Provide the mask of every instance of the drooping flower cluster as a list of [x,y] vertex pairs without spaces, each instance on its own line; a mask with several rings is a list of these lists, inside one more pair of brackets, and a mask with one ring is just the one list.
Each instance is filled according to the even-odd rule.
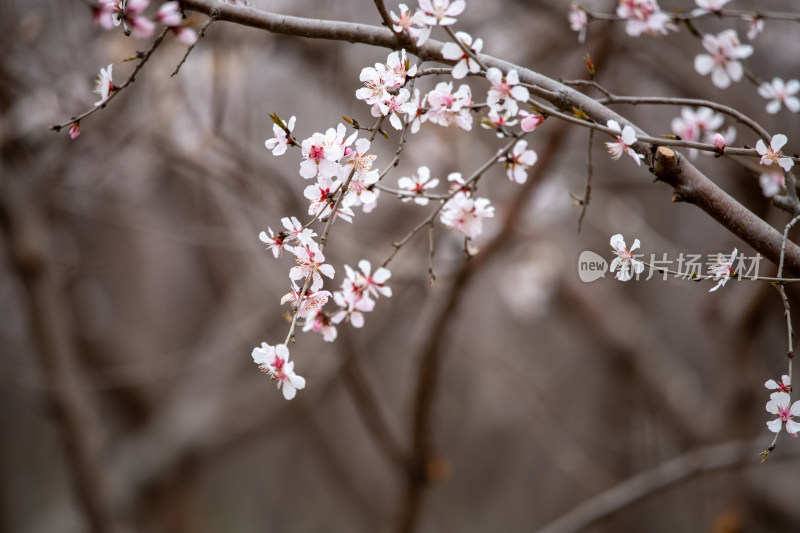
[[767,423],[769,430],[775,433],[779,433],[784,426],[787,432],[795,438],[800,430],[800,424],[792,419],[795,417],[800,417],[800,401],[796,401],[791,405],[791,379],[789,375],[783,375],[780,383],[772,379],[768,380],[765,384],[766,389],[777,391],[770,394],[770,399],[766,406],[766,411],[777,416]]
[[732,29],[727,29],[715,36],[708,34],[703,36],[702,43],[708,54],[700,54],[695,57],[694,64],[695,70],[701,75],[711,74],[712,83],[718,88],[725,89],[733,82],[737,82],[742,79],[744,70],[739,60],[749,57],[753,52],[753,46],[741,44],[736,31]]

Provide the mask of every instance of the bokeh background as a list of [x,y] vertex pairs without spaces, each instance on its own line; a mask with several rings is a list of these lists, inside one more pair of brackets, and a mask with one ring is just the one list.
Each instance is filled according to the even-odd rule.
[[[437,224],[432,287],[426,231],[412,239],[391,262],[393,298],[381,299],[362,330],[343,325],[333,345],[313,333],[298,334],[291,357],[309,385],[288,403],[250,359],[253,346],[283,342],[289,327],[278,300],[289,290],[290,257],[276,261],[257,238],[258,233],[306,210],[297,150],[275,159],[263,145],[273,127],[267,113],[296,117],[299,140],[336,125],[343,114],[369,125],[369,107],[353,97],[361,67],[386,60],[387,49],[280,36],[217,21],[173,78],[186,47],[168,36],[129,89],[84,122],[78,140],[47,129],[91,107],[98,68],[114,62],[115,81],[124,81],[135,63],[120,61],[151,45],[92,25],[90,8],[81,1],[6,0],[0,4],[0,215],[0,530],[26,533],[96,531],[188,532],[537,531],[565,516],[548,531],[736,533],[800,530],[798,443],[784,433],[764,466],[757,453],[770,445],[763,382],[787,372],[787,332],[780,295],[768,283],[732,282],[713,294],[709,284],[655,278],[622,284],[610,277],[586,284],[577,277],[578,255],[589,249],[611,260],[610,235],[639,238],[646,254],[754,252],[694,207],[670,202],[671,190],[629,159],[610,161],[598,134],[590,150],[588,131],[549,120],[527,138],[541,159],[524,187],[510,182],[498,166],[481,179],[480,190],[496,207],[472,260],[465,262],[462,239]],[[692,62],[703,46],[685,31],[662,38],[628,38],[621,24],[594,22],[583,46],[567,24],[568,1],[470,1],[457,27],[485,40],[484,51],[563,80],[586,79],[585,52],[597,63],[597,81],[616,94],[706,98],[728,104],[758,119],[768,131],[785,133],[796,150],[799,125],[792,115],[765,115],[764,102],[747,80],[723,91],[693,72]],[[379,263],[430,210],[383,194],[375,211],[335,225],[325,254],[341,281],[345,264]],[[472,173],[505,143],[476,124],[471,133],[429,125],[411,139],[385,183],[391,187],[424,164],[444,183],[449,172]],[[800,64],[800,29],[793,23],[769,21],[745,66],[762,79],[796,77]],[[763,196],[754,164],[700,156],[695,164],[748,207],[780,229],[790,220]],[[252,1],[254,7],[286,14],[378,24],[380,19],[370,1]],[[667,133],[675,106],[616,106],[621,113],[653,135]],[[580,233],[574,198],[584,196],[589,151],[593,162],[592,196]],[[382,170],[395,152],[398,134],[372,143]],[[696,24],[704,34],[732,26],[745,35],[742,21],[707,19]],[[797,10],[793,2],[740,2],[737,8]],[[601,520],[581,524],[579,512],[595,512],[607,503]],[[755,145],[754,135],[739,127],[736,145]],[[486,82],[471,79],[475,101],[481,101]],[[616,2],[586,2],[589,7],[612,13]],[[774,274],[775,266],[762,261],[761,274]],[[198,29],[206,19],[191,15]]]

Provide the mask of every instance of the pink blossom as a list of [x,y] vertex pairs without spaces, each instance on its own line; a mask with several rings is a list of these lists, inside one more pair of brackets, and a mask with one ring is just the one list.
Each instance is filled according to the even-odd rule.
[[410,65],[405,49],[400,52],[396,51],[389,54],[387,58],[386,67],[387,85],[394,87],[400,87],[405,85],[407,78],[415,76],[417,69],[417,65]]
[[729,260],[722,254],[718,254],[715,265],[711,267],[711,272],[714,276],[714,280],[719,280],[717,284],[708,291],[711,292],[715,291],[726,284],[733,273],[733,265],[737,256],[738,250],[735,248]]
[[614,250],[614,254],[617,256],[612,262],[610,266],[610,271],[613,272],[617,271],[616,275],[616,279],[625,282],[632,279],[632,272],[638,275],[644,270],[645,265],[639,260],[634,257],[632,252],[641,246],[638,237],[634,242],[631,248],[627,250],[625,240],[621,234],[616,234],[610,238],[610,244]]
[[522,117],[520,121],[520,126],[523,132],[529,132],[534,131],[537,127],[543,123],[545,117],[537,113],[531,113],[525,110],[520,110],[518,114]]
[[769,430],[777,434],[784,425],[787,432],[793,436],[797,436],[798,431],[800,431],[800,424],[791,419],[796,416],[800,416],[800,401],[796,401],[790,408],[791,396],[786,392],[775,392],[770,395],[770,400],[766,405],[766,409],[769,413],[777,415],[777,418],[767,423]]
[[440,215],[440,219],[443,224],[450,229],[460,232],[470,239],[477,237],[482,231],[482,222],[484,218],[489,218],[494,216],[494,207],[490,205],[490,201],[485,198],[473,198],[462,192],[458,192],[443,206]]
[[274,234],[272,229],[268,227],[269,234],[263,231],[259,232],[259,239],[267,245],[267,249],[272,251],[275,258],[277,259],[281,257],[282,253],[286,246],[285,241],[287,236],[285,233],[281,232]]
[[796,96],[800,89],[800,81],[793,79],[784,83],[783,79],[775,77],[771,82],[764,82],[758,87],[758,91],[761,96],[770,101],[767,103],[766,110],[769,114],[775,114],[780,110],[782,105],[785,105],[787,109],[793,113],[800,111],[800,99]]
[[464,10],[466,5],[464,0],[456,0],[451,2],[451,0],[419,0],[419,7],[420,11],[419,20],[423,23],[430,26],[437,25],[445,26],[454,24],[456,21],[455,17],[461,14]]
[[355,139],[357,132],[345,141],[344,137],[346,130],[343,124],[339,124],[336,129],[329,128],[324,135],[320,133],[314,133],[311,137],[304,140],[301,146],[303,155],[307,158],[300,164],[300,175],[307,179],[319,176],[326,178],[337,176],[341,168],[338,162],[344,155],[346,146],[350,144]]
[[358,263],[360,273],[345,264],[346,278],[352,282],[352,288],[360,294],[376,298],[380,295],[387,297],[392,297],[392,291],[390,287],[386,286],[386,283],[391,276],[391,272],[386,267],[378,267],[373,274],[370,261],[363,259]]
[[[460,45],[453,42],[449,42],[444,44],[441,51],[442,56],[446,59],[458,61],[453,68],[451,75],[455,79],[462,79],[469,73],[476,73],[480,71],[480,66],[477,61],[464,51]],[[468,49],[474,54],[480,53],[484,42],[479,38],[473,43],[472,38],[469,34],[460,31],[455,34],[457,39]]]
[[393,22],[392,28],[396,32],[407,32],[413,39],[417,41],[417,45],[422,46],[428,38],[430,33],[431,28],[419,18],[422,14],[419,10],[412,15],[407,5],[402,3],[398,5],[400,14],[396,15],[394,11],[390,11],[390,17]]
[[588,17],[584,8],[575,2],[570,2],[570,11],[568,17],[568,22],[569,20],[571,30],[579,32],[579,43],[583,43],[585,40],[588,24]]
[[330,317],[321,310],[317,309],[306,320],[303,329],[304,332],[313,331],[322,334],[324,342],[333,342],[337,337],[338,332],[336,326],[331,323]]
[[286,248],[296,256],[296,266],[291,269],[289,274],[291,280],[300,280],[311,279],[309,290],[316,292],[322,287],[323,282],[320,274],[322,274],[332,279],[334,276],[334,268],[330,265],[324,264],[325,258],[316,243],[312,243],[311,245],[299,246],[292,248]]
[[412,98],[401,106],[401,111],[407,115],[407,123],[410,123],[410,131],[413,135],[418,132],[421,126],[421,124],[427,120],[426,112],[424,107],[427,96],[420,101],[420,94],[419,89],[415,88]]
[[617,15],[626,20],[626,33],[632,37],[636,37],[642,34],[661,35],[666,35],[669,30],[677,30],[676,26],[672,24],[669,15],[661,11],[656,0],[621,0],[617,10]]
[[398,186],[401,191],[408,191],[408,194],[400,197],[402,201],[408,201],[413,198],[414,202],[419,205],[427,205],[430,199],[425,195],[429,190],[435,188],[439,183],[439,179],[430,179],[430,169],[426,166],[422,166],[418,168],[417,172],[409,177],[401,177],[398,181]]
[[353,327],[360,328],[364,326],[364,312],[370,312],[374,309],[375,301],[368,297],[356,291],[344,289],[333,293],[334,302],[341,308],[331,318],[331,323],[338,324],[345,320],[349,321]]
[[789,171],[794,164],[792,158],[782,156],[781,149],[786,143],[788,139],[784,134],[777,134],[772,137],[769,148],[766,146],[762,139],[758,139],[756,146],[756,150],[761,157],[760,164],[769,166],[774,163],[782,167],[785,171]]
[[759,183],[762,189],[764,196],[770,198],[780,193],[781,189],[785,187],[785,174],[781,171],[774,171],[770,172],[762,173],[759,178]]
[[695,70],[702,75],[711,74],[712,83],[717,87],[723,89],[728,87],[732,81],[737,81],[741,80],[744,70],[739,60],[750,56],[753,52],[753,46],[741,44],[735,30],[727,29],[715,36],[709,34],[703,35],[703,46],[709,54],[701,54],[696,56],[694,62]]
[[72,140],[76,139],[80,134],[80,123],[79,121],[71,124],[68,131],[69,135]]
[[454,124],[469,132],[472,127],[472,117],[470,110],[472,103],[471,91],[468,85],[461,85],[456,93],[452,91],[452,82],[439,82],[433,91],[429,92],[426,98],[430,107],[426,113],[427,120],[446,127]]
[[771,379],[765,382],[765,388],[772,390],[776,390],[779,392],[791,392],[791,379],[789,375],[783,375],[779,384],[775,379]]
[[614,142],[605,142],[607,149],[613,160],[619,159],[623,154],[627,154],[636,161],[637,165],[640,165],[644,155],[634,151],[631,147],[638,140],[634,130],[630,125],[626,125],[623,130],[617,121],[613,120],[609,120],[607,124],[608,128],[619,134]]
[[528,89],[519,84],[519,76],[516,70],[511,70],[504,76],[501,70],[491,66],[486,73],[486,78],[492,85],[488,92],[487,99],[487,104],[493,109],[499,111],[506,110],[512,115],[517,115],[518,107],[517,101],[526,102],[530,96]]
[[109,64],[106,68],[101,68],[99,73],[94,92],[100,95],[100,100],[93,104],[97,107],[103,105],[108,99],[110,95],[116,88],[114,85],[112,78],[112,74],[113,64]]
[[291,307],[297,311],[299,317],[306,317],[309,311],[315,311],[323,307],[331,296],[330,292],[326,290],[318,291],[313,291],[308,289],[303,297],[302,301],[299,302],[301,289],[292,281],[292,290],[281,298],[281,305],[290,302]]
[[297,375],[294,371],[294,363],[289,361],[289,350],[285,344],[280,344],[273,347],[262,341],[262,346],[254,348],[251,355],[254,361],[263,372],[269,373],[271,378],[277,380],[277,387],[282,390],[285,399],[290,400],[295,397],[297,390],[301,390],[305,387],[306,383],[305,379]]
[[486,118],[481,121],[481,126],[485,128],[495,130],[497,137],[500,138],[505,137],[507,134],[506,128],[517,124],[518,120],[510,117],[508,112],[498,113],[495,109],[490,109]]
[[287,124],[285,121],[281,120],[282,126],[273,123],[273,130],[274,138],[265,140],[265,145],[267,149],[271,150],[274,156],[278,156],[285,153],[290,142],[290,138],[287,134],[288,131],[289,135],[294,128],[296,117],[292,116]]
[[141,14],[149,5],[149,0],[128,0],[126,4],[123,0],[117,0],[108,4],[111,8],[111,18],[114,26],[124,25],[126,33],[132,31],[134,36],[140,38],[145,38],[150,37],[153,33],[155,28],[155,24]]
[[760,16],[756,14],[746,14],[741,17],[748,23],[747,38],[752,41],[764,30],[765,24],[764,19]]
[[527,172],[530,167],[536,163],[538,157],[535,151],[527,149],[527,141],[523,140],[519,140],[514,146],[512,151],[508,154],[498,158],[498,162],[503,162],[506,169],[506,173],[510,180],[514,181],[521,184],[527,180]]

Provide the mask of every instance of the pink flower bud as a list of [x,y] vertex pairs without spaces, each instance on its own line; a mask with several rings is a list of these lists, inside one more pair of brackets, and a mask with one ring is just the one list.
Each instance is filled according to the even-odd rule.
[[80,135],[80,126],[79,122],[74,122],[70,127],[68,131],[69,131],[70,138],[74,140],[75,139]]
[[714,135],[713,142],[714,146],[718,153],[722,153],[726,146],[726,142],[724,138],[719,132]]

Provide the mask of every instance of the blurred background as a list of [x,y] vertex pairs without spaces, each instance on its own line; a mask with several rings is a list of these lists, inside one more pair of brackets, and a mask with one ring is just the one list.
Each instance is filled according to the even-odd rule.
[[[61,531],[246,532],[540,531],[646,532],[703,531],[722,533],[800,530],[798,443],[784,433],[764,466],[757,453],[771,445],[764,382],[787,372],[787,331],[780,296],[768,283],[734,282],[711,294],[709,284],[654,278],[621,284],[611,276],[586,284],[578,278],[578,255],[588,249],[611,260],[610,235],[640,238],[645,254],[755,252],[694,207],[669,201],[672,191],[630,160],[610,161],[599,134],[592,143],[592,196],[580,233],[574,197],[584,197],[589,132],[549,119],[527,139],[540,156],[525,185],[511,183],[500,166],[488,171],[479,188],[497,209],[476,243],[482,253],[465,262],[462,238],[438,225],[434,231],[436,283],[430,286],[427,232],[420,232],[390,263],[393,297],[380,299],[361,330],[342,323],[336,343],[326,343],[315,333],[298,333],[291,356],[308,386],[288,403],[251,361],[253,346],[283,342],[289,327],[279,300],[289,289],[290,256],[276,261],[256,236],[286,216],[307,217],[297,149],[277,159],[263,145],[273,135],[269,112],[298,117],[294,135],[301,140],[351,117],[371,125],[370,107],[354,98],[362,67],[385,61],[388,50],[274,34],[215,22],[175,77],[171,77],[186,48],[169,35],[130,88],[83,122],[79,139],[47,129],[91,107],[97,70],[113,62],[117,84],[131,74],[135,62],[121,62],[151,44],[93,26],[89,7],[80,1],[6,0],[0,8],[0,221],[0,531],[32,533]],[[584,54],[594,57],[599,82],[617,95],[705,97],[743,110],[798,149],[798,122],[788,115],[768,115],[754,85],[745,81],[721,91],[691,69],[702,43],[685,31],[662,38],[628,38],[622,24],[593,23],[583,46],[567,23],[568,1],[469,2],[456,28],[484,39],[484,51],[558,79],[587,79]],[[378,265],[431,210],[382,194],[376,211],[334,225],[325,254],[338,273],[332,289],[361,258]],[[450,172],[473,173],[506,142],[477,125],[469,132],[425,124],[384,181],[389,188],[424,164],[444,183]],[[695,162],[712,180],[778,229],[790,220],[764,197],[752,166],[700,155]],[[796,77],[800,47],[797,24],[769,21],[745,66],[763,79]],[[253,7],[286,14],[377,24],[380,18],[370,1],[252,0]],[[616,106],[617,110],[653,135],[669,133],[676,106]],[[745,22],[711,18],[696,23],[703,34],[734,27],[744,39]],[[399,137],[374,141],[378,169],[387,168]],[[755,135],[738,126],[736,145],[755,145]],[[758,9],[791,10],[793,2],[759,2]],[[588,7],[612,13],[617,2],[587,1]],[[482,101],[486,82],[471,79],[475,101]],[[761,275],[775,274],[775,267],[762,260]],[[437,80],[428,77],[417,87],[431,89]],[[191,15],[197,29],[206,19]]]

